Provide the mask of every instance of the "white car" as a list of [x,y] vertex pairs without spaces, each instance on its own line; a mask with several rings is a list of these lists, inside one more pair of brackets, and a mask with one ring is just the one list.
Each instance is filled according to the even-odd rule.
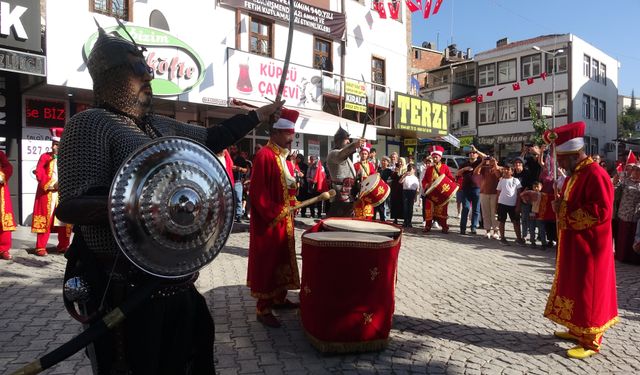
[[461,165],[465,163],[469,160],[468,157],[457,155],[443,155],[442,158],[442,163],[448,166],[451,172],[454,177]]

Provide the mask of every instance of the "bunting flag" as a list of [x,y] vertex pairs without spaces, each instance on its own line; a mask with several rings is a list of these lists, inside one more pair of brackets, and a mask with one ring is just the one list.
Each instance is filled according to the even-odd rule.
[[516,91],[520,90],[521,86],[520,88],[520,83],[518,82],[514,83],[512,85],[514,91]]
[[405,0],[405,2],[409,11],[413,13],[414,12],[421,10],[421,0],[418,0],[417,3],[414,4],[412,0]]
[[470,97],[465,97],[464,102],[466,103],[470,103],[474,100]]
[[476,100],[478,104],[479,103],[482,103],[483,101],[483,95],[478,95]]
[[386,11],[384,6],[384,2],[381,0],[374,2],[375,9],[376,9],[381,19],[385,19],[387,18]]
[[633,164],[637,163],[637,160],[634,153],[630,150],[629,149],[629,153],[626,160],[626,164]]
[[433,15],[436,15],[437,14],[439,10],[443,0],[437,0],[437,1],[434,8]]
[[430,15],[432,0],[426,0],[425,5],[424,11],[423,15],[424,19],[428,19]]
[[532,85],[534,82],[534,78],[527,78],[526,80],[528,85]]
[[393,19],[398,19],[400,7],[400,2],[396,0],[394,0],[390,2],[389,1],[388,5],[390,17]]
[[546,72],[542,72],[540,75],[540,79],[541,78],[544,80],[546,80],[547,76],[548,76]]
[[490,91],[485,94],[489,97],[492,97],[493,95],[493,91]]

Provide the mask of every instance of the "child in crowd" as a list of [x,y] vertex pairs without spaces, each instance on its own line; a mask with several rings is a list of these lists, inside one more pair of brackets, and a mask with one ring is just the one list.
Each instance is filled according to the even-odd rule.
[[516,236],[516,243],[525,244],[521,234],[519,211],[520,200],[519,193],[522,186],[519,180],[513,177],[513,166],[509,165],[503,168],[503,176],[498,183],[497,187],[498,203],[497,212],[499,224],[500,240],[503,244],[509,244],[505,236],[505,222],[508,215],[513,225]]
[[[537,248],[536,242],[536,238],[540,238],[542,249],[547,247],[546,237],[545,222],[539,216],[540,206],[542,199],[542,192],[541,192],[543,185],[539,180],[532,183],[532,190],[525,191],[520,194],[522,201],[531,204],[532,208],[529,218],[529,228],[531,247],[533,248]],[[538,230],[538,237],[536,237],[536,227]]]

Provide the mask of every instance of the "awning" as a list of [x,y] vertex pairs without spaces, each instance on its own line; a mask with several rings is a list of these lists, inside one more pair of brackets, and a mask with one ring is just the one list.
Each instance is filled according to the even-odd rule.
[[[356,138],[361,137],[364,125],[323,111],[300,108],[293,108],[300,113],[296,126],[296,132],[307,134],[322,135],[332,137],[337,131],[340,125],[349,132],[352,138]],[[262,106],[268,103],[246,100],[241,101],[233,98],[229,103],[233,106],[244,108],[254,108]],[[368,125],[366,129],[365,138],[369,140],[375,141],[377,134],[376,127],[372,125]]]

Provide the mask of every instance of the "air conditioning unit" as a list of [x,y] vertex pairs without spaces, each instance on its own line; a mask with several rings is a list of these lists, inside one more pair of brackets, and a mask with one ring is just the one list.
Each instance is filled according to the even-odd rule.
[[612,143],[610,142],[605,144],[605,151],[607,152],[611,152],[615,151],[615,143]]

